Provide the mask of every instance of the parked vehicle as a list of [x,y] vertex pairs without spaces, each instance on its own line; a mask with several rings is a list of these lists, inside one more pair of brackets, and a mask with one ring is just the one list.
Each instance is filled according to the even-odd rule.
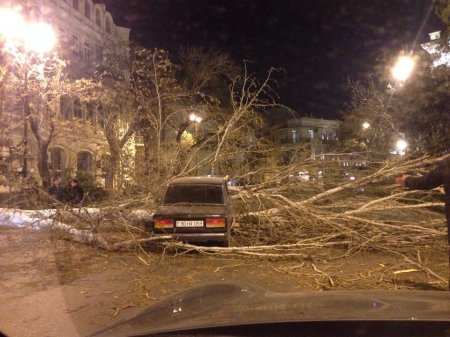
[[230,231],[232,220],[232,215],[230,209],[230,202],[227,187],[226,180],[218,177],[184,177],[171,180],[168,184],[162,203],[157,209],[154,215],[151,225],[151,230],[157,235],[168,235],[172,238],[183,241],[190,242],[217,242],[224,246],[229,246],[230,235]]

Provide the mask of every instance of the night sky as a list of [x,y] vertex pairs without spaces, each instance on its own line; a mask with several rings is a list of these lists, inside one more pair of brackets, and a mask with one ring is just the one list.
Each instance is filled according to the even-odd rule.
[[433,12],[420,35],[418,31],[433,0],[237,0],[103,0],[116,23],[132,29],[131,41],[149,48],[163,48],[174,54],[183,46],[197,46],[216,49],[226,52],[240,64],[244,60],[250,61],[250,69],[261,79],[271,66],[284,69],[276,77],[279,83],[280,102],[292,108],[302,115],[310,115],[320,118],[336,118],[349,100],[347,85],[348,79],[361,79],[383,66],[389,64],[400,51],[413,49],[415,39],[418,34],[418,43],[427,42],[429,31],[440,30],[442,25]]

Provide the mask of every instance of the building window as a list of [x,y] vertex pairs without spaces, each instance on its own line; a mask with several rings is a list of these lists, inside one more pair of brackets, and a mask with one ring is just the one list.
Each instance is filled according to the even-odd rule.
[[91,14],[92,8],[90,3],[86,0],[85,0],[84,7],[84,14],[86,18],[91,19]]
[[67,36],[66,29],[64,27],[60,26],[59,29],[59,38],[60,42],[65,43],[67,42]]
[[91,153],[86,151],[82,151],[77,153],[77,171],[80,172],[85,172],[90,171],[92,167],[93,157]]
[[73,103],[69,96],[66,95],[62,95],[60,99],[60,113],[63,118],[67,119],[71,119],[72,115]]
[[73,35],[72,36],[72,45],[74,49],[74,52],[79,53],[80,49],[80,41],[78,37],[79,36]]
[[75,10],[79,11],[80,7],[80,1],[78,0],[72,0],[72,5]]
[[99,165],[102,172],[103,177],[105,177],[107,175],[108,175],[110,168],[111,156],[107,154],[103,154],[100,161]]
[[94,122],[95,114],[94,108],[94,104],[90,102],[86,104],[86,119],[89,121]]
[[63,164],[64,150],[61,148],[56,148],[58,147],[54,148],[50,148],[50,169],[54,171],[62,171],[63,169]]
[[86,63],[90,63],[91,61],[91,48],[89,44],[87,43],[85,43],[84,50],[84,60]]
[[97,108],[97,120],[99,125],[103,128],[105,127],[105,119],[104,112],[102,104],[99,104]]
[[82,106],[80,100],[81,99],[75,98],[74,101],[74,118],[82,119]]
[[308,135],[310,139],[313,139],[314,137],[314,131],[310,129],[309,131],[308,129]]
[[292,143],[296,144],[297,142],[298,144],[298,135],[297,130],[291,130],[292,134]]
[[107,33],[110,34],[111,34],[112,30],[111,25],[111,20],[108,18],[106,18],[105,27]]
[[97,8],[95,11],[95,21],[97,26],[100,27],[101,27],[101,17],[100,10]]
[[95,57],[97,61],[101,61],[103,56],[103,51],[102,47],[98,46],[95,49]]

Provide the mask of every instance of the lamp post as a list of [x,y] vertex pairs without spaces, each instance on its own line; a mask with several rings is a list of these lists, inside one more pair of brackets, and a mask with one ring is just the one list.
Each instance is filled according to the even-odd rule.
[[[411,75],[414,69],[415,65],[415,59],[411,56],[406,55],[402,55],[398,57],[398,58],[394,66],[392,67],[391,72],[392,77],[396,81],[398,85],[394,85],[392,88],[391,98],[393,97],[397,86],[402,86]],[[407,147],[409,147],[407,143],[403,138],[404,135],[401,135],[398,131],[394,130],[400,138],[396,143],[395,148],[396,146],[396,153],[400,155],[404,155]]]
[[202,119],[202,118],[194,113],[192,113],[189,117],[189,119],[190,121],[195,123],[195,129],[196,135],[197,137],[198,129],[198,125],[201,123]]
[[[198,131],[198,127],[201,122],[202,122],[202,118],[194,113],[193,113],[189,115],[189,120],[193,123],[195,123],[195,137],[197,138]],[[195,153],[195,174],[198,175],[198,166],[197,168],[198,162],[198,153],[199,152]]]
[[31,114],[30,107],[28,88],[29,71],[30,61],[32,57],[41,57],[52,49],[56,42],[55,34],[51,26],[43,22],[31,22],[29,19],[31,10],[35,8],[39,10],[36,6],[28,7],[24,6],[22,16],[18,11],[8,8],[4,8],[0,9],[0,36],[4,43],[3,51],[11,55],[16,62],[22,67],[23,75],[23,93],[22,97],[23,103],[23,150],[22,177],[26,178],[28,174],[28,119]]

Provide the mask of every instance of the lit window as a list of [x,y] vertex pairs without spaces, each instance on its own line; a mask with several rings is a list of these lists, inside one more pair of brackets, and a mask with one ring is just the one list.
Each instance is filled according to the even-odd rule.
[[310,139],[313,139],[314,137],[314,131],[312,130],[308,130],[308,134]]
[[298,143],[298,137],[297,130],[291,130],[292,134],[292,143]]

